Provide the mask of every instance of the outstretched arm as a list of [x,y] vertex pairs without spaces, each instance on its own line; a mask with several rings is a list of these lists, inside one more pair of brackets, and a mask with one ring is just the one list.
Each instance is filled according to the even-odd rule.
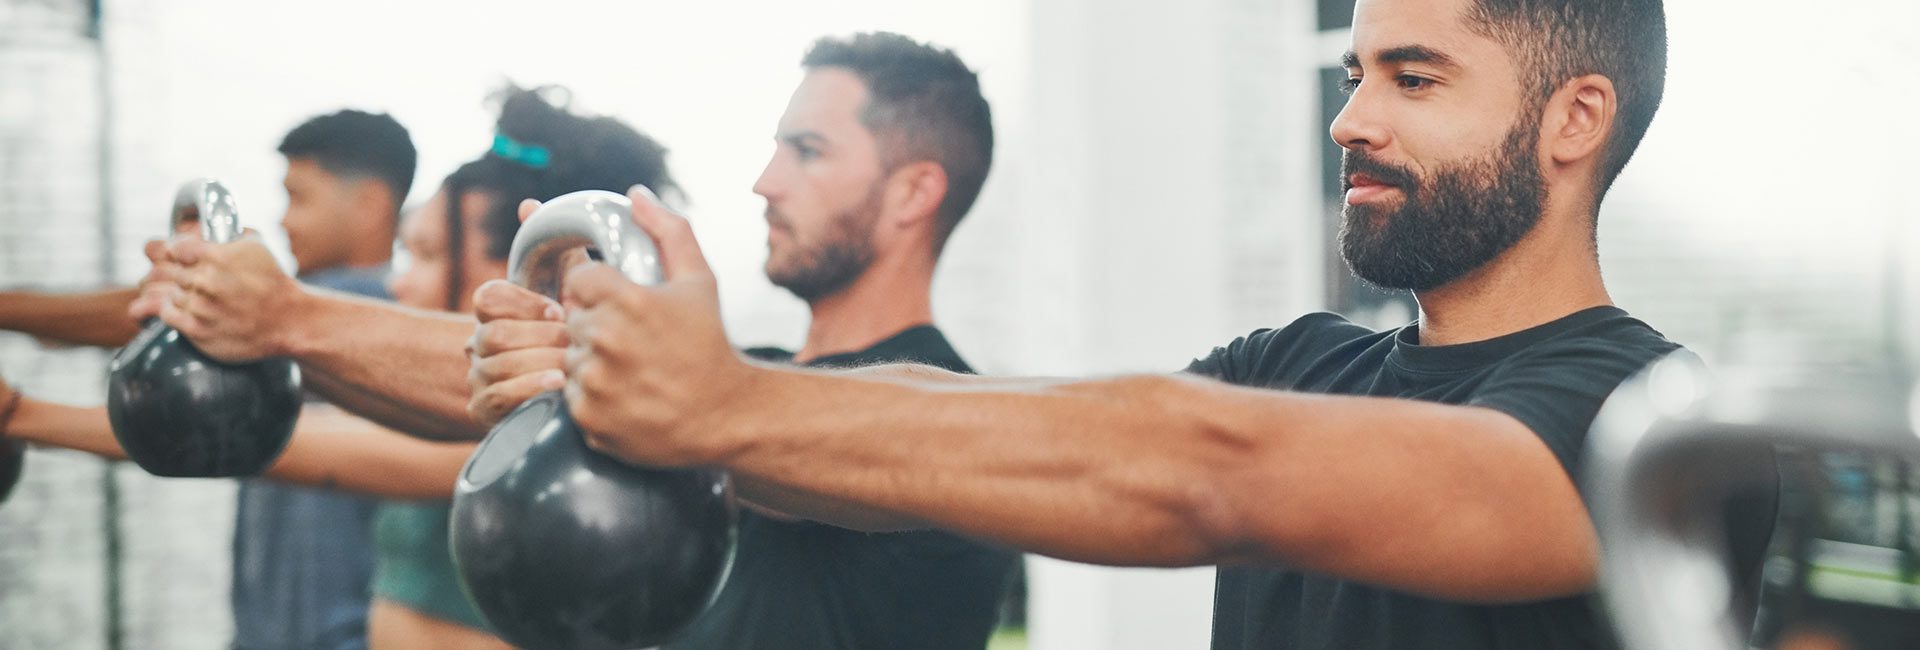
[[[1189,376],[1143,376],[1059,382],[940,376],[936,379],[898,377],[899,370],[833,373],[755,365],[740,358],[726,343],[712,278],[685,221],[636,194],[636,220],[660,242],[669,280],[652,288],[633,285],[604,265],[576,268],[565,280],[569,335],[566,392],[570,408],[597,448],[634,463],[670,466],[719,466],[737,472],[746,498],[764,503],[784,490],[852,508],[916,517],[938,526],[1063,558],[1100,563],[1165,566],[1232,563],[1283,564],[1456,601],[1523,601],[1581,593],[1593,587],[1597,544],[1580,497],[1550,448],[1525,425],[1498,410],[1395,399],[1309,395],[1243,388]],[[832,520],[833,510],[800,513]]]
[[150,289],[132,312],[135,317],[158,315],[214,358],[233,361],[285,356],[298,360],[316,392],[357,413],[411,433],[434,438],[474,439],[487,432],[466,415],[468,365],[464,348],[476,324],[471,317],[404,307],[301,284],[281,271],[267,250],[254,239],[246,238],[226,245],[185,238],[170,243],[155,269],[170,285]]
[[0,329],[18,332],[67,344],[106,347],[124,346],[140,329],[140,322],[128,316],[127,307],[140,294],[137,288],[114,288],[91,292],[55,294],[26,291],[0,292]]
[[[327,405],[307,405],[285,450],[265,472],[266,477],[289,483],[341,489],[395,499],[450,499],[457,476],[474,447],[472,443],[427,441],[391,431]],[[114,460],[127,458],[114,436],[104,407],[77,407],[28,398],[23,400],[0,437],[41,445],[72,449]],[[0,399],[10,390],[0,382]]]
[[465,349],[477,323],[470,316],[414,309],[311,288],[293,317],[304,323],[285,332],[288,355],[299,361],[312,389],[340,406],[368,418],[422,437],[446,440],[477,440],[488,431],[468,416],[467,356]]
[[[742,497],[775,502],[794,514],[858,526],[848,514],[906,513],[940,527],[1067,559],[1108,564],[1170,566],[1230,563],[1284,564],[1452,599],[1484,601],[1528,600],[1579,593],[1592,588],[1597,546],[1581,500],[1550,450],[1522,424],[1499,411],[1404,400],[1303,395],[1239,388],[1199,378],[1146,376],[1019,386],[957,376],[936,382],[760,368],[738,379],[749,389],[684,422],[684,435],[595,437],[604,450],[629,459],[720,465],[741,475]],[[686,446],[664,454],[663,436]],[[789,491],[810,499],[781,499]]]

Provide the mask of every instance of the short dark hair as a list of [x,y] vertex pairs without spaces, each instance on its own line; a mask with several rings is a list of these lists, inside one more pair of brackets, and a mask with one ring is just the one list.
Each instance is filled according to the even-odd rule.
[[288,132],[278,146],[278,152],[288,158],[310,160],[329,173],[344,178],[370,177],[386,186],[392,194],[395,215],[405,202],[415,175],[417,153],[407,130],[390,115],[347,109],[311,118]]
[[[570,95],[564,88],[553,86],[524,89],[510,85],[492,97],[501,104],[495,135],[513,149],[505,152],[498,141],[487,153],[455,170],[443,183],[448,199],[449,249],[454,255],[449,299],[456,305],[465,280],[459,276],[459,252],[465,248],[461,197],[470,192],[482,192],[491,198],[479,221],[480,231],[486,234],[485,251],[490,259],[505,260],[521,223],[517,215],[518,202],[528,198],[545,201],[570,192],[593,189],[624,193],[633,185],[644,185],[661,196],[684,195],[668,171],[665,146],[613,117],[579,115],[569,111]],[[530,157],[523,152],[538,150]]]
[[1602,74],[1614,83],[1620,107],[1600,171],[1598,193],[1603,196],[1631,158],[1649,128],[1663,97],[1667,62],[1667,30],[1662,0],[1474,0],[1467,12],[1468,25],[1501,44],[1518,60],[1523,84],[1530,84],[1533,111],[1537,114],[1548,98],[1570,79],[1587,74]]
[[884,168],[891,170],[909,162],[932,161],[940,165],[948,177],[948,189],[937,211],[941,227],[936,245],[941,245],[974,204],[991,167],[994,139],[989,105],[981,93],[977,76],[952,50],[933,47],[896,33],[874,32],[843,38],[828,37],[818,40],[803,58],[802,67],[811,70],[828,67],[846,69],[864,81],[870,96],[860,120],[878,139]]

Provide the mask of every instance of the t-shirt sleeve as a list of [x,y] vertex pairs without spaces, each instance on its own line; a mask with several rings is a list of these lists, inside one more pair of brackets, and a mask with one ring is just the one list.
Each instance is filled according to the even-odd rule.
[[1263,328],[1236,339],[1189,364],[1184,372],[1216,379],[1233,384],[1285,388],[1273,382],[1288,376],[1288,369],[1325,352],[1326,348],[1368,333],[1366,329],[1351,323],[1338,315],[1324,312],[1305,315],[1281,329]]
[[1600,339],[1584,339],[1567,343],[1543,345],[1505,366],[1477,390],[1467,404],[1495,409],[1514,417],[1542,438],[1571,476],[1580,480],[1579,463],[1588,430],[1605,400],[1621,383],[1658,358],[1679,347],[1662,339],[1634,342]]
[[1225,345],[1214,348],[1212,352],[1203,357],[1193,360],[1183,372],[1208,377],[1230,383],[1240,383],[1247,374],[1246,369],[1250,364],[1250,360],[1257,358],[1256,353],[1249,352],[1249,349],[1265,349],[1264,341],[1273,335],[1274,329],[1260,329],[1248,335],[1237,338]]

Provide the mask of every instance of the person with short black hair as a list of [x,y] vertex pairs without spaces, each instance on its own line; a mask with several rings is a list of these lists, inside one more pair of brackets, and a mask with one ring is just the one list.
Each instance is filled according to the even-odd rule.
[[313,269],[385,265],[389,253],[358,242],[391,242],[398,226],[400,207],[404,204],[414,178],[418,156],[404,128],[390,116],[349,109],[311,118],[288,133],[276,149],[289,161],[284,185],[288,195],[288,207],[281,224],[288,234],[289,246],[299,269]]
[[[372,529],[375,500],[330,489],[330,481],[316,480],[304,485],[243,479],[237,492],[231,596],[235,649],[286,648],[353,650],[366,647],[369,581],[374,565]],[[310,118],[288,132],[279,148],[288,163],[283,181],[289,204],[283,219],[301,282],[360,296],[384,300],[395,224],[412,181],[417,154],[406,129],[390,116],[349,109]],[[0,293],[0,327],[76,344],[122,347],[139,331],[139,321],[127,313],[141,290],[125,288],[78,294]],[[3,436],[78,449],[112,458],[124,457],[100,409],[83,409],[25,400]],[[303,409],[303,423],[326,421],[328,430],[359,432],[371,426],[354,418],[331,415],[325,405],[311,404]],[[180,224],[183,235],[195,236],[197,223]],[[0,380],[0,394],[12,391]],[[148,244],[150,256],[160,247]]]

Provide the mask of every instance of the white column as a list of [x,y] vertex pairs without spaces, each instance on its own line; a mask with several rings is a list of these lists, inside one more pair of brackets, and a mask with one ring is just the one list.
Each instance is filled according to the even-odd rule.
[[[1144,0],[1050,0],[1032,3],[1032,112],[1025,122],[1033,137],[1010,145],[1028,173],[1016,181],[1026,209],[1014,255],[1027,270],[1012,302],[1038,316],[1016,346],[1031,355],[1016,362],[1029,371],[1075,375],[1172,371],[1256,326],[1276,326],[1319,303],[1322,238],[1318,224],[1317,155],[1311,3],[1204,0],[1177,4]],[[1034,650],[1205,648],[1210,634],[1213,569],[1172,570],[1116,569],[1037,558],[1030,560],[1030,647]]]

